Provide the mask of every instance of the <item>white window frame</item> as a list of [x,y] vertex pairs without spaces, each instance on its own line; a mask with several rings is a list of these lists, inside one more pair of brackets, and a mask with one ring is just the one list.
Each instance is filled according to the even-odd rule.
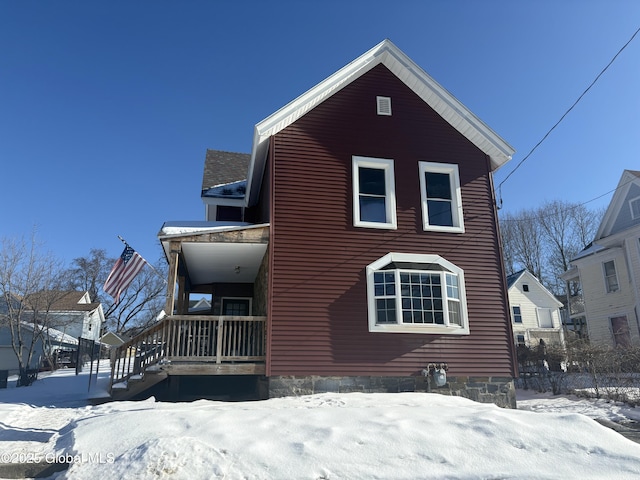
[[[419,168],[420,185],[423,221],[423,229],[426,231],[436,231],[458,233],[464,233],[464,227],[461,191],[458,165],[454,164],[419,161]],[[449,174],[451,195],[451,209],[453,226],[430,225],[427,198],[427,193],[425,172]]]
[[[469,335],[469,328],[464,271],[459,267],[437,255],[425,254],[414,254],[391,252],[366,267],[368,314],[369,332],[396,333],[443,334],[452,335]],[[439,273],[441,277],[444,324],[420,323],[402,323],[402,310],[400,280],[400,274],[408,272],[414,273]],[[394,273],[395,277],[395,287],[396,323],[377,323],[376,299],[384,297],[384,295],[375,296],[375,287],[374,274],[379,272]],[[458,298],[448,297],[447,293],[446,274],[456,276],[458,285]],[[460,325],[449,322],[448,301],[458,302],[460,321]],[[393,262],[400,263],[414,264],[412,268],[383,269]],[[438,264],[443,270],[429,269],[429,265]],[[424,268],[416,267],[424,264]]]
[[[393,159],[387,159],[356,156],[352,156],[352,163],[353,201],[353,225],[356,227],[361,227],[381,229],[397,229],[394,163]],[[385,175],[385,204],[386,222],[378,222],[364,221],[360,219],[360,196],[359,173],[359,168],[369,168],[383,170]]]
[[[631,213],[632,219],[636,219],[640,217],[640,197],[636,197],[629,200],[629,205]],[[636,213],[634,210],[634,205],[637,205],[638,209],[637,207],[638,212]]]
[[[602,263],[602,268],[606,293],[612,293],[620,291],[620,286],[619,279],[617,273],[617,269],[616,265],[615,260],[610,260]],[[615,279],[615,288],[611,288],[613,287],[607,279],[613,275],[608,275],[606,271],[606,264],[609,263],[613,264],[613,270],[614,268],[613,276]]]
[[[521,324],[523,323],[522,310],[521,306],[519,305],[513,305],[512,308],[512,315],[513,323]],[[519,309],[519,313],[516,314],[515,308]],[[515,317],[519,317],[520,319],[518,322]]]

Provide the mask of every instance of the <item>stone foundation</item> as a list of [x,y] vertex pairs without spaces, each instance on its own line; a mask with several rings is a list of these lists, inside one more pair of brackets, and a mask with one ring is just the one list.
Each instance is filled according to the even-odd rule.
[[516,408],[516,397],[513,379],[509,377],[475,377],[463,376],[455,377],[447,376],[447,383],[441,387],[437,387],[431,378],[422,376],[402,377],[375,377],[365,376],[341,377],[307,376],[303,377],[289,376],[274,376],[269,378],[269,398],[277,397],[296,396],[330,392],[341,393],[355,392],[376,393],[423,392],[464,397],[482,403],[493,403],[501,407],[510,408]]

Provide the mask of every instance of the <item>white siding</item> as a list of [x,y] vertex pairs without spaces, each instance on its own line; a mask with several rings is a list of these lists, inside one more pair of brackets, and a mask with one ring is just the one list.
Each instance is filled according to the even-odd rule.
[[[543,336],[547,338],[552,337],[557,337],[559,342],[564,341],[560,331],[562,326],[559,308],[559,302],[538,282],[536,278],[530,275],[525,272],[509,289],[508,293],[511,310],[511,316],[514,338],[519,334],[525,335],[526,344],[537,343],[539,337]],[[538,309],[551,309],[552,328],[541,328],[539,321]],[[513,320],[513,306],[520,306],[522,318],[522,323],[515,323]],[[528,285],[529,291],[525,292],[523,289],[523,284]]]
[[[613,346],[613,335],[610,321],[610,317],[626,316],[628,320],[633,343],[638,343],[640,339],[635,311],[635,288],[630,276],[624,250],[616,248],[591,256],[580,263],[580,277],[584,295],[588,332],[591,342],[604,344]],[[603,263],[611,260],[614,260],[618,279],[619,290],[614,292],[607,292],[604,278]]]

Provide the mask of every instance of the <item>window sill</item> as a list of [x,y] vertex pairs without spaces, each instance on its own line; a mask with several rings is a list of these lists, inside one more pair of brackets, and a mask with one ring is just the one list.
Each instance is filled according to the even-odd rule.
[[451,227],[441,226],[427,225],[423,225],[423,230],[426,231],[438,232],[453,233],[465,233],[464,227]]
[[469,335],[470,333],[468,328],[453,326],[429,325],[425,326],[421,325],[399,325],[390,324],[386,325],[369,325],[369,331],[373,333],[400,333],[423,334],[452,335]]
[[396,223],[388,223],[366,222],[355,222],[353,227],[362,228],[384,229],[389,230],[396,230],[397,228]]

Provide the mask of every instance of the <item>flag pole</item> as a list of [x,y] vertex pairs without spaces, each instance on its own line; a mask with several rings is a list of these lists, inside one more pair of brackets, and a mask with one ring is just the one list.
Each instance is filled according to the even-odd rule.
[[[166,285],[168,283],[165,277],[158,272],[145,258],[141,256],[142,260],[144,261],[146,265],[150,267],[154,273],[160,277]],[[118,235],[117,236],[120,240],[125,246],[130,246],[126,240],[122,237],[122,236]]]

